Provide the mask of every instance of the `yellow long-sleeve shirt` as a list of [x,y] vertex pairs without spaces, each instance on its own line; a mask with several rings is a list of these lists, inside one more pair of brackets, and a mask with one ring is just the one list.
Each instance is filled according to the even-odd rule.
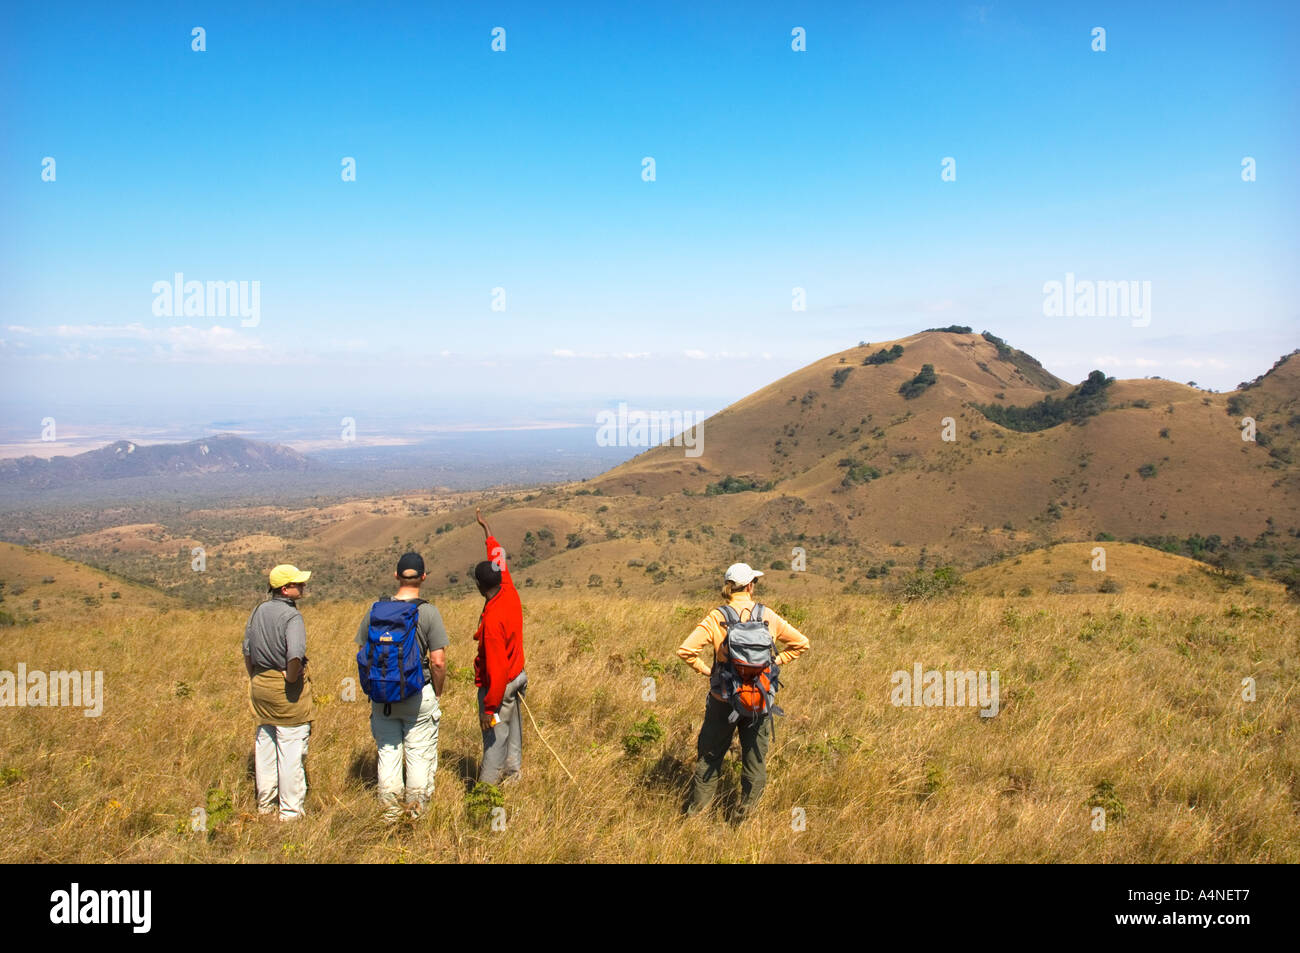
[[[715,608],[700,622],[677,650],[679,657],[699,673],[707,676],[711,674],[711,665],[706,665],[700,658],[701,651],[707,646],[712,646],[715,660],[719,653],[726,633],[723,616],[720,609]],[[794,627],[764,603],[763,619],[782,650],[777,658],[777,664],[785,665],[807,651],[810,646],[809,640]],[[754,602],[746,592],[733,593],[728,602],[743,621],[747,621],[752,613]]]

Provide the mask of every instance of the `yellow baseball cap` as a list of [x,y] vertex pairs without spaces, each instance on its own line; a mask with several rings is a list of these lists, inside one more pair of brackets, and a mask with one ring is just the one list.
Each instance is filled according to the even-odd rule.
[[306,583],[312,573],[308,571],[301,571],[292,565],[282,564],[273,568],[269,574],[269,583],[272,588],[278,588],[293,583]]

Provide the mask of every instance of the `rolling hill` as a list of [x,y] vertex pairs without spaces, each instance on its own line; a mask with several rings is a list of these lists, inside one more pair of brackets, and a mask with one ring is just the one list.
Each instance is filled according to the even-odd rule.
[[[720,568],[736,558],[780,571],[783,585],[804,589],[874,588],[906,567],[949,562],[968,569],[1053,543],[1113,538],[1217,560],[1233,549],[1246,564],[1268,550],[1270,566],[1293,560],[1300,538],[1300,486],[1286,450],[1296,442],[1300,366],[1285,359],[1242,391],[1221,395],[1161,379],[1111,381],[1098,373],[1074,388],[992,334],[929,331],[832,354],[757,391],[703,422],[694,438],[702,453],[690,458],[682,446],[660,445],[590,481],[537,493],[524,510],[514,498],[496,515],[506,547],[524,556],[539,585],[712,588]],[[430,552],[457,567],[478,557],[472,514],[462,509],[449,516],[459,531],[429,541]],[[525,532],[563,522],[565,535],[558,546],[529,542]],[[1241,404],[1256,412],[1257,440],[1242,440]],[[806,572],[787,571],[796,558],[806,560]],[[917,392],[909,382],[934,378]]]
[[[989,596],[1031,596],[1152,591],[1210,598],[1234,585],[1229,577],[1196,560],[1140,545],[1115,541],[1109,542],[1065,543],[1028,552],[978,569],[966,575],[963,580],[970,591]],[[1281,584],[1268,580],[1251,578],[1243,581],[1240,594],[1243,599],[1285,599],[1285,589]],[[1104,561],[1098,559],[1099,548]]]
[[0,460],[0,484],[43,489],[135,477],[248,472],[301,472],[317,469],[320,464],[287,447],[255,441],[229,434],[222,434],[179,444],[141,445],[128,440],[120,440],[99,449],[69,457],[59,456],[46,460],[33,456]]
[[[702,423],[700,456],[688,459],[680,447],[659,446],[583,485],[633,512],[679,514],[685,524],[716,521],[746,535],[840,536],[881,553],[887,547],[938,552],[968,563],[986,561],[1008,547],[1109,534],[1123,538],[1200,536],[1252,540],[1269,533],[1294,537],[1300,518],[1296,470],[1272,448],[1291,446],[1300,420],[1292,412],[1300,392],[1295,362],[1281,362],[1247,392],[1222,395],[1159,379],[1118,381],[1105,385],[1094,412],[1027,433],[992,421],[978,406],[1026,408],[1045,400],[1061,402],[1077,391],[1039,368],[1033,359],[982,335],[926,332],[880,346],[903,348],[896,361],[864,366],[877,345],[833,354],[754,393]],[[1242,441],[1240,420],[1229,411],[1243,401],[1259,406],[1259,440]],[[898,392],[929,364],[935,382],[911,399]]]
[[92,608],[94,618],[100,623],[117,613],[164,605],[169,602],[166,596],[155,590],[62,557],[0,541],[0,625],[19,623],[36,623],[51,615],[71,611],[85,615]]

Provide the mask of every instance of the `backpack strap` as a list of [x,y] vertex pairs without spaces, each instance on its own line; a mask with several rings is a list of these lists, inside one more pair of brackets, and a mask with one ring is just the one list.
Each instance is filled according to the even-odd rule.
[[398,601],[406,602],[417,606],[427,604],[428,600],[418,598],[414,600],[397,600],[393,597],[388,595],[382,595],[372,607],[372,614],[374,608],[380,603]]
[[763,622],[762,617],[764,606],[760,603],[755,603],[753,608],[751,611],[751,616],[750,621]]
[[740,617],[728,603],[717,607],[723,617],[723,637],[720,658],[715,651],[715,660],[726,664],[729,658],[728,641],[729,630],[731,625],[739,623]]

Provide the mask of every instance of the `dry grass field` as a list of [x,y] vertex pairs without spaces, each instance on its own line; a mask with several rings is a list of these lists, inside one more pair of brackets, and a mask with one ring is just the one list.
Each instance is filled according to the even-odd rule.
[[[553,592],[525,592],[530,707],[542,731],[577,779],[572,783],[525,722],[525,779],[504,792],[505,830],[494,830],[466,801],[480,750],[470,666],[479,599],[438,600],[452,637],[434,805],[421,821],[387,827],[379,820],[367,703],[341,700],[340,680],[355,675],[351,644],[364,604],[304,600],[317,713],[309,758],[308,817],[289,825],[256,816],[250,765],[253,730],[238,647],[248,606],[216,610],[170,608],[127,593],[102,608],[58,600],[31,622],[1,629],[0,670],[102,669],[106,683],[102,717],[88,719],[76,708],[0,708],[0,862],[424,862],[428,861],[621,862],[1300,862],[1299,628],[1297,606],[1270,589],[1180,592],[1126,586],[1121,592],[998,597],[973,591],[932,602],[901,603],[888,596],[820,596],[789,607],[813,649],[787,670],[767,789],[759,815],[738,828],[727,820],[734,792],[712,817],[685,819],[679,814],[689,783],[706,686],[673,653],[708,604]],[[891,672],[926,668],[996,670],[1000,675],[1000,712],[986,719],[974,708],[892,707]],[[208,831],[191,831],[191,812],[208,811]],[[1092,805],[1107,808],[1106,830],[1093,830]],[[780,578],[759,596],[783,604]],[[1256,700],[1243,700],[1244,678],[1256,680]],[[655,700],[642,701],[645,678],[654,678]],[[792,830],[797,808],[806,816],[805,830]],[[644,729],[651,714],[664,734]]]

